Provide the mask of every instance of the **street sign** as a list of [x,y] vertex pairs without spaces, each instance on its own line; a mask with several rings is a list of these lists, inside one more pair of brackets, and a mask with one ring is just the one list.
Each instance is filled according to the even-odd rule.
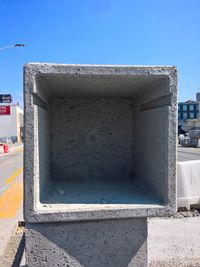
[[10,106],[0,106],[0,115],[10,115],[11,113]]
[[0,94],[0,103],[11,103],[12,101],[12,96],[9,94]]

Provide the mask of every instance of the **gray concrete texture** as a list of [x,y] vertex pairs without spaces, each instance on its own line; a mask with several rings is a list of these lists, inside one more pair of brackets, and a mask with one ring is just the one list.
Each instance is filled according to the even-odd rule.
[[[184,217],[186,214],[180,218],[171,217],[163,218],[150,218],[148,221],[148,257],[149,267],[200,267],[200,217],[193,217],[192,211],[190,217]],[[178,214],[174,215],[177,216]]]
[[25,66],[24,86],[25,90],[25,216],[26,222],[57,222],[112,219],[154,216],[162,216],[172,214],[176,209],[176,124],[177,92],[177,71],[175,67],[161,66],[109,66],[87,65],[69,65],[30,63]]
[[147,266],[147,218],[137,218],[133,219],[115,220],[89,222],[58,223],[48,224],[40,223],[28,224],[26,232],[26,267],[47,267],[51,266],[82,267],[95,267],[93,266],[102,267],[106,266],[117,267],[143,267]]

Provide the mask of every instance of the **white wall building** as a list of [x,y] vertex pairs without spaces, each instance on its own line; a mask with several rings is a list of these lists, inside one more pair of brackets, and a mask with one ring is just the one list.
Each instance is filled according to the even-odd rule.
[[1,114],[0,112],[0,139],[8,138],[17,139],[18,142],[21,142],[23,137],[23,115],[24,117],[23,109],[16,105],[10,105],[10,114]]

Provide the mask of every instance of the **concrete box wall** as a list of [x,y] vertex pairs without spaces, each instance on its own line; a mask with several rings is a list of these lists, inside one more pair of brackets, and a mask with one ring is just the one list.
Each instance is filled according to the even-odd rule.
[[132,158],[133,146],[133,102],[131,98],[107,97],[108,98],[98,97],[85,97],[77,98],[79,97],[69,98],[67,97],[63,99],[55,98],[50,103],[50,113],[51,155],[52,179],[57,180],[73,180],[81,179],[86,180],[90,179],[92,182],[105,179],[121,180],[123,176],[130,178],[133,176],[133,162]]
[[171,214],[176,210],[176,117],[177,95],[177,72],[174,67],[122,66],[107,66],[43,64],[32,63],[25,66],[25,210],[25,217],[27,221],[34,222],[88,220],[138,217]]

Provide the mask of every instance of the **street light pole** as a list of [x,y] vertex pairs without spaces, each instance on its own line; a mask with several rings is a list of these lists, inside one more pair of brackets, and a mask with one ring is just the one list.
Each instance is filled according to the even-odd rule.
[[16,43],[18,44],[13,44],[8,46],[0,47],[0,50],[2,50],[14,47],[23,47],[26,45],[24,44]]

